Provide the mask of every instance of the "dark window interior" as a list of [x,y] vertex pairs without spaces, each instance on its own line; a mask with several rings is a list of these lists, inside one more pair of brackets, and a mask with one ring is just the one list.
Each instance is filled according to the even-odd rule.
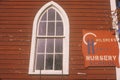
[[117,8],[120,8],[120,0],[116,0],[116,4]]

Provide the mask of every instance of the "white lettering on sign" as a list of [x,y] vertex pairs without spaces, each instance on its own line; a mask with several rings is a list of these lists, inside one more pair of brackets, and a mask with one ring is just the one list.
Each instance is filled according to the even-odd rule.
[[98,38],[97,37],[96,42],[117,42],[117,39],[115,38]]
[[115,61],[116,60],[116,56],[106,55],[102,56],[86,56],[86,58],[87,62],[89,60],[90,61],[94,61],[92,60],[97,61]]

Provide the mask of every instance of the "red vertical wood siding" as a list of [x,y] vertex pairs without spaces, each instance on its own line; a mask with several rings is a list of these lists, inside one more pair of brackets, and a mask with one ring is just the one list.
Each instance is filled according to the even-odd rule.
[[[84,66],[83,57],[81,49],[82,33],[82,29],[107,29],[107,30],[111,28],[111,19],[107,16],[110,16],[110,1],[108,0],[52,0],[54,1],[58,3],[66,12],[69,17],[70,25],[70,62],[69,66],[70,70],[69,75],[65,76],[59,76],[61,75],[55,76],[30,75],[28,74],[29,60],[31,43],[32,31],[33,21],[36,14],[39,9],[45,4],[51,0],[0,0],[0,80],[115,80],[116,76],[115,67],[91,67],[85,68]],[[79,74],[82,73],[84,74]]]

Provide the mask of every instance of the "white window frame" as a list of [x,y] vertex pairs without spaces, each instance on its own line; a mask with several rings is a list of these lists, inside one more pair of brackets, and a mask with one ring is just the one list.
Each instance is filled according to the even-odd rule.
[[[117,9],[116,4],[116,0],[110,0],[111,10],[111,14]],[[116,80],[120,80],[120,68],[117,68],[116,66]],[[120,43],[118,41],[119,53],[119,65],[120,63]],[[115,29],[117,31],[118,30],[118,25],[117,25],[114,27],[112,28]],[[119,40],[118,36],[116,35],[117,36],[115,37]],[[114,21],[114,18],[118,18],[116,17],[113,18]],[[116,34],[118,33],[116,31]],[[113,24],[114,26],[114,23]]]
[[[47,3],[37,12],[37,13],[34,19],[33,26],[32,36],[31,49],[30,55],[29,66],[29,72],[27,73],[31,74],[35,74],[46,75],[68,75],[69,73],[69,32],[70,30],[68,17],[66,13],[61,6],[59,6],[56,2],[52,1],[51,1]],[[50,70],[44,71],[36,70],[34,69],[35,61],[35,49],[36,51],[35,47],[37,34],[37,29],[39,22],[39,20],[41,16],[46,9],[51,8],[49,7],[54,7],[59,13],[60,14],[63,21],[63,23],[64,33],[63,31],[65,38],[63,40],[63,62],[62,67],[63,65],[63,70],[61,71],[59,71],[55,70],[57,71]]]

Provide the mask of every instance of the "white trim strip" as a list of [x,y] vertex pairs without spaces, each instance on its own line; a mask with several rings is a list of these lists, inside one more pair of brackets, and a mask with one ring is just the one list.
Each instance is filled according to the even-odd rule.
[[[113,12],[116,10],[116,0],[110,0],[111,10],[111,15],[112,13]],[[117,68],[116,66],[116,80],[120,80],[120,68]],[[118,41],[119,53],[119,65],[120,63],[120,43]],[[115,27],[116,31],[118,30],[118,26]],[[118,38],[118,36],[116,35],[117,40]],[[114,19],[113,18],[113,20],[114,20]],[[116,33],[117,35],[117,32]]]

